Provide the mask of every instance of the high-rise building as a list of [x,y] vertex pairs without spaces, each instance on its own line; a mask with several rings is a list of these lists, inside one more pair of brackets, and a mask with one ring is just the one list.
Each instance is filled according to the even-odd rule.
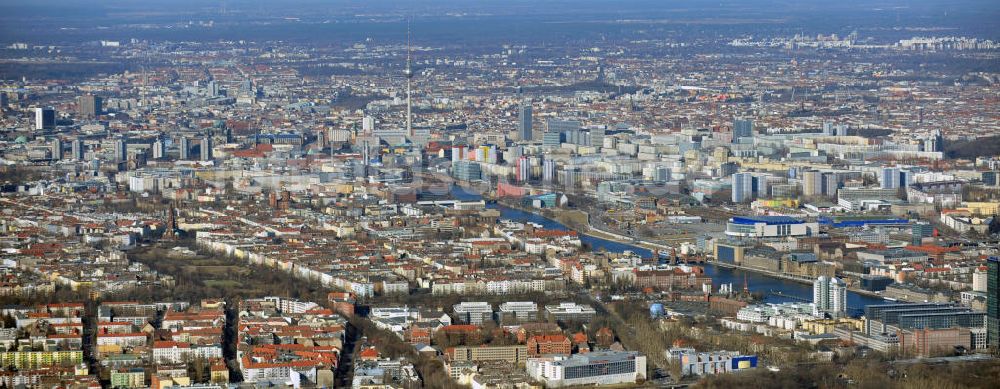
[[733,124],[733,142],[735,143],[740,138],[749,137],[753,137],[753,121],[748,119],[734,119]]
[[516,161],[516,181],[520,182],[530,181],[530,165],[527,156],[520,156]]
[[911,225],[912,244],[916,245],[920,245],[923,238],[933,236],[934,230],[934,226],[928,222],[924,221],[918,221]]
[[598,127],[590,129],[590,141],[591,141],[590,145],[594,147],[602,147],[604,143],[604,140],[606,136],[606,129],[603,127]]
[[819,196],[823,195],[823,188],[822,173],[815,170],[810,170],[802,173],[802,195],[806,197]]
[[470,181],[477,181],[482,179],[482,167],[478,162],[466,161],[456,161],[452,167],[454,177],[459,180]]
[[987,341],[990,347],[995,347],[1000,346],[1000,257],[996,256],[990,256],[987,261]]
[[532,118],[532,107],[530,101],[525,100],[521,102],[519,109],[518,126],[519,134],[522,141],[529,141],[533,139]]
[[561,132],[547,131],[543,134],[543,146],[558,147],[562,143],[563,137]]
[[178,144],[179,154],[179,160],[188,160],[190,156],[189,157],[190,150],[189,139],[183,135],[179,140],[179,146]]
[[543,162],[543,182],[550,183],[554,181],[556,173],[556,165],[555,161],[547,158]]
[[899,168],[887,168],[889,167],[881,169],[880,184],[881,188],[886,189],[893,189],[898,188],[898,182]]
[[580,122],[575,120],[571,120],[549,119],[546,123],[546,127],[547,132],[554,132],[563,133],[574,130],[579,130],[582,126]]
[[254,86],[253,80],[249,79],[244,79],[240,85],[239,94],[243,96],[252,96],[256,95],[256,92]]
[[822,177],[821,184],[822,188],[821,192],[823,196],[830,197],[835,197],[842,181],[841,177],[838,173],[830,172],[823,172]]
[[375,121],[374,117],[366,115],[363,119],[362,126],[362,130],[367,133],[369,133],[374,132],[375,128]]
[[102,111],[102,100],[100,97],[90,94],[86,95],[78,96],[77,103],[78,113],[81,117],[88,118],[94,118],[101,115]]
[[62,142],[59,138],[55,138],[52,142],[51,149],[51,159],[56,160],[61,160],[63,153],[63,147]]
[[932,152],[936,152],[943,151],[943,138],[939,130],[933,130],[930,135],[923,140],[923,151]]
[[218,97],[220,93],[220,90],[218,85],[216,81],[212,80],[207,83],[206,90],[207,94],[211,97]]
[[981,173],[981,178],[983,185],[990,186],[996,186],[1000,185],[1000,180],[997,179],[1000,178],[1000,172],[994,171],[987,171]]
[[54,129],[56,125],[56,112],[54,108],[50,107],[43,107],[41,108],[35,108],[35,130],[41,130]]
[[753,175],[750,173],[737,173],[732,175],[732,181],[731,198],[734,203],[739,203],[753,199]]
[[124,138],[119,138],[115,140],[114,147],[114,153],[113,160],[117,162],[122,162],[127,161],[127,144]]
[[212,146],[212,141],[211,136],[207,135],[201,139],[200,146],[200,157],[201,161],[209,161],[213,159],[212,150],[213,144]]
[[843,316],[846,312],[846,298],[847,286],[843,281],[835,277],[820,276],[813,284],[813,301],[818,311],[826,313],[834,317],[838,317]]
[[158,138],[152,145],[152,155],[153,159],[163,159],[166,154],[166,149],[164,140],[162,138]]
[[74,139],[71,144],[71,158],[76,161],[83,161],[85,158],[85,145],[83,139]]
[[910,171],[897,168],[886,167],[882,169],[880,177],[880,186],[884,189],[893,189],[909,187],[912,183],[913,175]]

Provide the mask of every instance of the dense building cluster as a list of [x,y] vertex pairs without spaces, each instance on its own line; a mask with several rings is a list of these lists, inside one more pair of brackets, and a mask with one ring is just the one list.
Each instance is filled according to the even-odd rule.
[[[790,27],[754,33],[728,27],[706,34],[701,25],[729,25],[716,15],[683,27],[628,19],[607,22],[622,31],[589,26],[571,40],[441,38],[424,24],[413,38],[396,13],[356,12],[318,20],[291,8],[262,18],[241,5],[228,17],[223,3],[218,20],[161,21],[155,18],[104,28],[56,26],[53,34],[101,35],[89,41],[0,38],[0,376],[4,387],[233,388],[244,386],[391,388],[435,387],[512,388],[617,385],[686,386],[725,373],[800,370],[804,363],[841,363],[874,351],[891,359],[935,357],[984,362],[1000,342],[1000,149],[995,38],[952,27],[891,27],[789,35]],[[283,30],[295,38],[190,38],[191,31],[213,36],[234,26]],[[357,28],[360,33],[318,43],[304,31]],[[400,25],[393,39],[364,28]],[[447,24],[480,14],[446,13],[439,22]]]

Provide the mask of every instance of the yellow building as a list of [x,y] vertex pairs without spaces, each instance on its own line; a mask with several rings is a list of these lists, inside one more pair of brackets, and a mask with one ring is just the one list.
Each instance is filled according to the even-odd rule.
[[834,331],[836,327],[848,325],[855,331],[862,331],[864,328],[864,321],[860,319],[850,318],[841,318],[837,319],[818,319],[805,321],[801,323],[801,327],[812,334],[823,334],[835,332]]
[[964,210],[972,214],[977,215],[984,216],[993,215],[997,214],[1000,209],[1000,202],[966,202],[964,207],[958,209]]
[[228,369],[224,364],[218,363],[211,366],[210,380],[214,383],[229,383],[229,373]]
[[112,344],[108,344],[106,345],[97,345],[97,351],[98,355],[122,354],[123,350],[120,345]]
[[83,362],[83,355],[82,351],[14,351],[0,353],[0,366],[7,367],[14,367],[18,369],[33,369],[43,367],[63,365],[76,365]]
[[141,368],[132,368],[130,369],[125,369],[113,371],[110,373],[111,388],[139,388],[146,387],[145,382],[145,371]]
[[451,350],[452,359],[456,361],[505,361],[509,363],[523,363],[527,358],[528,354],[527,346],[520,345],[514,346],[488,346],[466,347],[456,347]]

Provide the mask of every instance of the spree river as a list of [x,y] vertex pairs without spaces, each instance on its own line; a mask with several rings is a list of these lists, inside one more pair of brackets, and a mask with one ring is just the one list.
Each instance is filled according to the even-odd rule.
[[[802,283],[768,276],[764,274],[738,269],[719,267],[712,264],[702,264],[706,275],[712,277],[713,284],[716,288],[720,285],[732,283],[735,290],[742,290],[745,278],[751,292],[760,292],[764,294],[764,301],[770,303],[812,301],[812,286]],[[501,219],[536,223],[547,229],[560,230],[571,230],[563,224],[536,214],[496,204],[487,204],[488,208],[500,210]],[[619,252],[630,251],[644,257],[653,256],[651,250],[630,244],[613,241],[584,234],[580,234],[581,241],[595,250],[604,249],[609,252]],[[848,291],[847,295],[848,311],[856,316],[865,305],[886,304],[885,300]],[[451,192],[456,199],[467,200],[480,200],[482,196],[464,190],[456,185]]]

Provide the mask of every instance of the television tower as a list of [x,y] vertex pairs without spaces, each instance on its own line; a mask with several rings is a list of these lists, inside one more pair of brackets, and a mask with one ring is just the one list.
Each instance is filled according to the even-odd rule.
[[413,74],[411,67],[411,57],[410,34],[410,29],[409,20],[407,20],[407,26],[406,67],[404,73],[406,80],[406,135],[412,139],[415,135],[413,131],[412,124],[411,97],[411,85]]

